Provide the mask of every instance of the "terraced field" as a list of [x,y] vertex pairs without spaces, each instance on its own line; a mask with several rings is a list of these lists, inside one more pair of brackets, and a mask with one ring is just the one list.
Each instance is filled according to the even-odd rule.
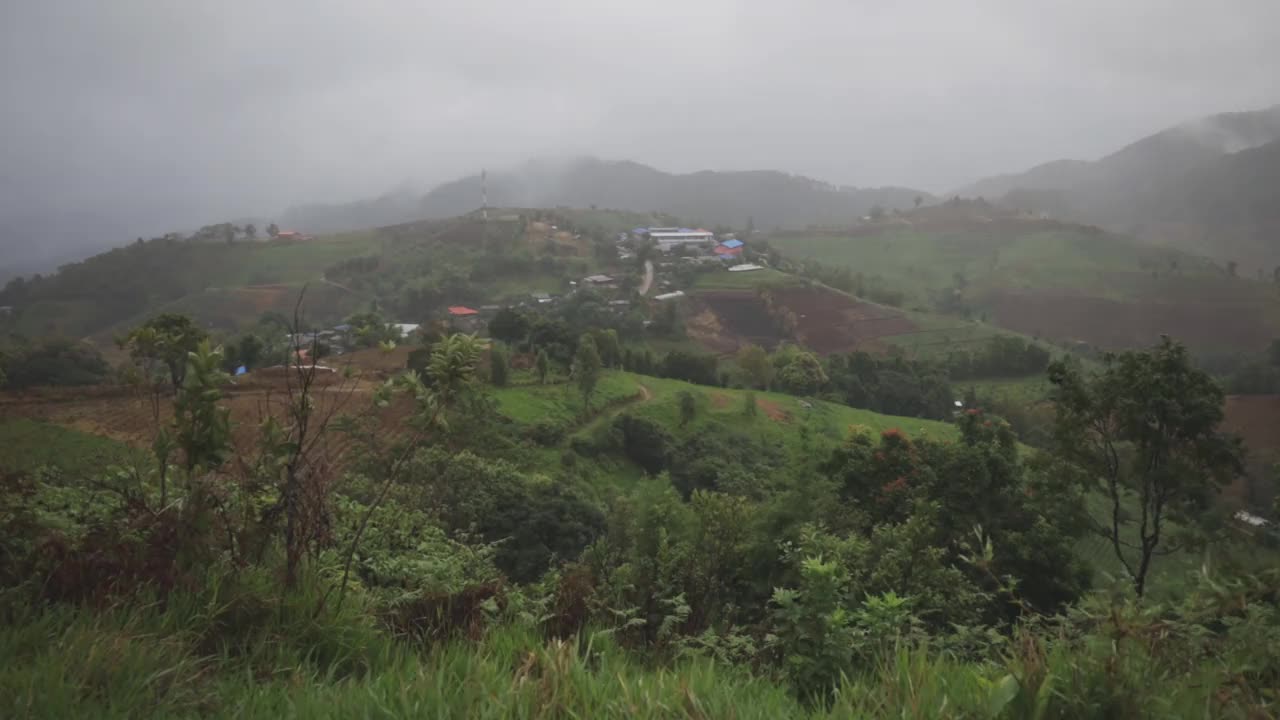
[[1118,349],[1150,345],[1167,333],[1195,349],[1255,352],[1280,333],[1280,293],[1273,284],[1233,276],[1227,269],[1206,259],[1173,250],[1143,245],[1134,239],[1083,226],[1002,214],[992,209],[947,217],[927,208],[881,224],[837,230],[776,233],[768,241],[786,255],[849,268],[853,272],[907,294],[910,307],[931,307],[943,295],[960,287],[965,305],[1004,329],[1048,339]]
[[692,337],[716,352],[732,353],[747,342],[772,349],[783,342],[793,342],[825,355],[856,350],[883,351],[894,337],[915,332],[919,328],[908,315],[900,310],[863,301],[819,285],[798,285],[763,286],[752,289],[699,291],[694,297],[695,313],[687,324]]

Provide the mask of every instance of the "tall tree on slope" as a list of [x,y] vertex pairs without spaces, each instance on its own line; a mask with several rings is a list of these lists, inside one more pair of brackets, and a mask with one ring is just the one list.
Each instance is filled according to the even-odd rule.
[[1113,545],[1114,553],[1132,579],[1138,596],[1145,594],[1153,558],[1180,549],[1168,536],[1170,520],[1189,530],[1198,527],[1216,492],[1241,473],[1243,450],[1239,440],[1217,432],[1223,417],[1224,392],[1209,375],[1195,368],[1185,348],[1166,337],[1150,351],[1106,355],[1100,370],[1086,376],[1076,364],[1060,361],[1048,368],[1056,411],[1055,436],[1059,452],[1097,481],[1110,501],[1110,518],[1095,522]]

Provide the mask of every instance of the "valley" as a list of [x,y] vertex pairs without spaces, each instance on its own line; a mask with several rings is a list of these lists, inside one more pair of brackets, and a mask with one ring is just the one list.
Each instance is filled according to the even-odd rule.
[[[1205,182],[1226,183],[1269,151],[1266,122],[1219,117],[1221,127],[1257,131],[1247,149],[1167,131],[1096,163],[1062,162],[980,182],[948,198],[899,187],[856,188],[773,171],[667,173],[634,162],[544,161],[354,203],[297,205],[285,228],[230,221],[132,242],[42,274],[12,278],[0,291],[0,706],[22,717],[573,717],[1268,718],[1276,712],[1277,473],[1280,439],[1280,283],[1221,245],[1151,234],[1156,222],[1201,223]],[[1224,201],[1221,238],[1238,238],[1267,223]],[[1143,201],[1120,193],[1122,184],[1177,170],[1178,183],[1146,182]]]

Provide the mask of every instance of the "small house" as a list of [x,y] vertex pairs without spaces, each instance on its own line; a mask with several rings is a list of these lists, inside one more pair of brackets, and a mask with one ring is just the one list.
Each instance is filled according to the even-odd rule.
[[465,331],[473,331],[479,328],[481,321],[479,311],[465,306],[450,306],[448,309],[449,320],[457,327]]
[[610,276],[602,274],[595,275],[592,275],[584,278],[584,282],[595,285],[607,285],[613,283],[614,279]]
[[748,272],[766,269],[762,266],[748,263],[732,266],[726,269],[731,272]]
[[542,292],[535,292],[530,295],[537,304],[546,304],[552,302],[552,298],[548,293]]
[[661,302],[677,299],[685,296],[685,292],[678,290],[671,292],[658,295],[654,297],[654,299]]

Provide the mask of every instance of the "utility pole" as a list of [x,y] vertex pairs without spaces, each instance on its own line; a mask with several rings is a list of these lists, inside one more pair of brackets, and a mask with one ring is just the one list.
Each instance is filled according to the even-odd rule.
[[487,171],[482,168],[481,177],[482,211],[482,223],[483,227],[482,242],[482,250],[487,251],[489,243],[488,211],[487,190]]

